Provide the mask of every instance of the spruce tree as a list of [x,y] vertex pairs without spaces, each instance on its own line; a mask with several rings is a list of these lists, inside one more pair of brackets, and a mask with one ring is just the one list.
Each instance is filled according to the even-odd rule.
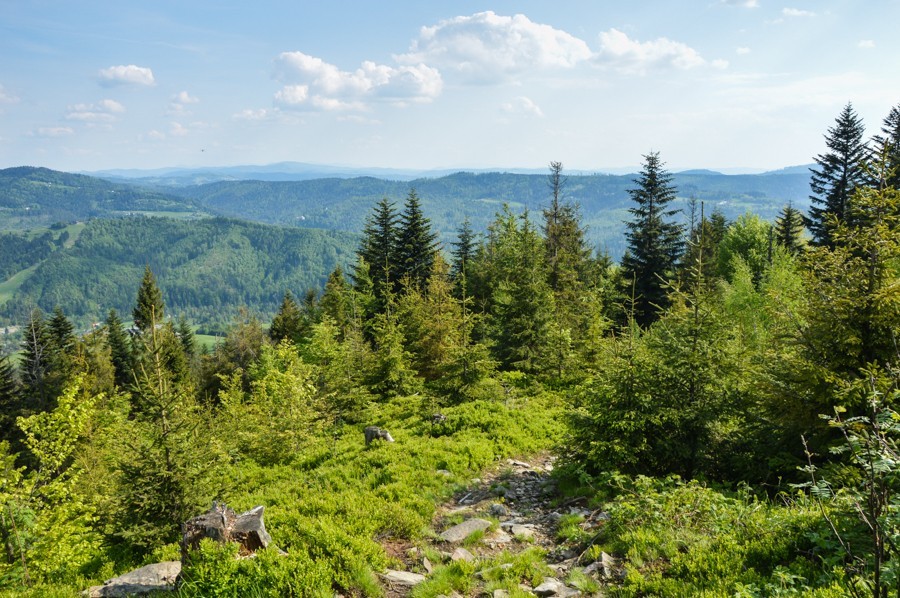
[[790,201],[781,211],[775,223],[775,240],[783,247],[791,253],[795,254],[799,252],[803,246],[803,217],[801,212],[793,207]]
[[106,333],[106,341],[110,351],[111,360],[114,370],[114,376],[115,384],[121,388],[128,388],[134,381],[134,362],[131,344],[116,310],[111,308],[105,323]]
[[475,240],[469,219],[466,217],[457,232],[457,240],[452,243],[450,277],[454,285],[455,294],[459,298],[471,297],[471,269],[476,250]]
[[367,268],[367,273],[358,264],[353,277],[355,286],[359,291],[362,284],[371,285],[372,292],[378,301],[378,308],[383,307],[385,295],[392,289],[388,287],[394,285],[397,277],[398,217],[393,204],[386,197],[376,204],[374,211],[367,219],[363,232],[363,237],[357,255]]
[[0,440],[13,441],[18,437],[15,421],[21,410],[20,391],[14,369],[7,355],[1,355],[0,360]]
[[890,112],[883,122],[880,134],[873,137],[872,150],[872,161],[877,164],[880,160],[884,161],[884,173],[882,184],[896,189],[900,188],[900,105],[892,108]]
[[282,302],[271,323],[269,331],[269,336],[272,340],[276,344],[283,340],[288,340],[295,344],[299,344],[304,329],[303,316],[299,307],[293,297],[290,291],[286,291]]
[[424,215],[421,208],[421,203],[415,189],[410,189],[405,202],[403,211],[399,219],[399,225],[397,237],[397,274],[394,282],[404,282],[412,287],[425,290],[431,272],[438,246],[436,233],[432,230],[430,221]]
[[813,238],[813,244],[833,248],[835,244],[832,235],[832,228],[846,218],[850,200],[855,190],[866,185],[867,177],[864,167],[868,149],[863,139],[865,125],[848,102],[837,119],[834,126],[829,128],[825,138],[829,152],[818,155],[815,159],[817,166],[811,170],[810,188],[812,192],[810,196],[811,204],[809,215],[805,222]]
[[638,206],[628,209],[634,218],[626,224],[627,251],[622,260],[624,291],[627,295],[634,297],[634,318],[640,325],[647,326],[657,319],[659,310],[667,306],[667,281],[672,275],[683,249],[682,227],[672,220],[678,210],[669,209],[668,205],[676,196],[676,189],[672,184],[672,176],[665,170],[657,152],[652,152],[647,155],[641,172],[635,182],[637,187],[628,191],[631,198]]
[[151,322],[161,323],[164,318],[164,312],[165,308],[161,292],[157,285],[155,277],[149,266],[146,266],[142,281],[138,292],[136,305],[133,311],[133,315],[134,325],[140,330],[145,333],[149,331],[151,326]]
[[348,297],[349,289],[342,269],[339,264],[329,276],[319,303],[322,316],[330,318],[340,332],[340,339],[349,323],[351,306]]

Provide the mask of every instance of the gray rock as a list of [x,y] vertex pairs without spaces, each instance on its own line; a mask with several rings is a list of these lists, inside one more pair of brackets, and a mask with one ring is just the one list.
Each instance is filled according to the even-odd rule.
[[427,579],[423,575],[415,573],[403,571],[389,570],[381,577],[392,586],[405,587],[412,587],[421,583]]
[[565,584],[554,578],[546,578],[542,583],[531,591],[538,596],[547,597],[568,597],[581,595],[579,591],[575,589],[567,587]]
[[89,598],[104,598],[121,597],[145,594],[152,592],[167,591],[174,590],[176,579],[181,570],[181,561],[168,561],[142,567],[120,576],[106,581],[103,586],[95,586],[84,591],[83,595]]
[[508,534],[502,530],[498,530],[485,540],[490,544],[507,544],[513,541],[513,537]]
[[470,562],[474,561],[476,557],[470,552],[464,548],[458,547],[453,552],[450,557],[452,561],[461,561],[459,560]]
[[492,598],[507,598],[510,596],[509,595],[508,591],[502,589],[498,589],[493,591]]
[[453,543],[460,542],[473,533],[477,531],[486,530],[492,525],[490,521],[476,518],[473,518],[452,527],[440,534],[440,538],[447,542]]
[[492,503],[488,511],[490,515],[497,517],[506,516],[508,513],[508,508],[502,504],[498,503]]

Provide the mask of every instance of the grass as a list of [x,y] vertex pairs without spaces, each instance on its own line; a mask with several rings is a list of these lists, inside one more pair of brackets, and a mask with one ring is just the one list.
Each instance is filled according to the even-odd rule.
[[36,264],[15,274],[5,281],[0,282],[0,305],[5,304],[21,287],[28,278],[36,271],[40,264]]
[[[311,585],[300,594],[309,595],[335,587],[354,594],[379,595],[371,579],[390,564],[378,540],[383,539],[416,541],[431,536],[430,527],[437,505],[461,489],[472,476],[501,459],[544,451],[560,440],[560,401],[550,394],[522,399],[513,410],[498,401],[476,401],[442,410],[454,424],[452,432],[431,438],[424,397],[404,397],[370,408],[365,423],[387,427],[397,442],[364,445],[361,425],[346,428],[337,439],[313,442],[288,463],[267,466],[244,460],[233,474],[241,483],[224,499],[238,511],[261,504],[266,506],[266,525],[276,545],[301,562],[313,562],[323,570],[328,585]],[[474,565],[456,562],[434,575],[436,587],[465,587]],[[249,562],[241,574],[269,585],[272,595],[288,591],[278,572],[268,571]],[[213,587],[216,577],[223,574],[227,585],[233,573],[217,573],[215,567],[192,573],[199,587]],[[321,579],[316,571],[310,570],[311,580]],[[448,469],[450,477],[438,472]]]

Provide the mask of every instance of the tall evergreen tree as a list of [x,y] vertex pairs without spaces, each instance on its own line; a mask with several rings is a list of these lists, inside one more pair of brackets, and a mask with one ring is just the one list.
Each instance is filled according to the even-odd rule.
[[430,221],[424,215],[421,208],[421,203],[415,189],[410,189],[404,204],[404,209],[399,219],[399,225],[397,237],[397,274],[395,282],[404,282],[416,288],[424,290],[430,277],[438,245],[437,240],[437,234],[432,230]]
[[273,342],[277,343],[286,339],[295,344],[299,344],[301,340],[304,328],[303,317],[300,308],[294,299],[290,291],[286,291],[282,302],[271,323],[269,331],[269,335]]
[[864,127],[862,120],[853,109],[852,104],[848,103],[836,120],[835,125],[829,128],[825,138],[829,152],[818,155],[815,159],[817,166],[811,170],[810,186],[812,190],[810,211],[805,223],[811,234],[815,245],[833,247],[832,229],[834,224],[844,221],[851,197],[856,189],[866,185],[867,177],[864,167],[868,152],[867,146],[863,139]]
[[779,244],[790,252],[794,254],[798,253],[803,246],[803,217],[801,212],[793,207],[791,201],[783,207],[775,223],[775,239]]
[[874,164],[884,159],[884,169],[885,175],[882,182],[885,186],[900,188],[900,105],[894,106],[882,124],[881,133],[873,138],[872,151]]
[[372,291],[382,308],[385,295],[396,282],[397,273],[398,216],[393,203],[384,198],[376,204],[373,212],[367,219],[363,232],[363,238],[356,254],[367,267],[367,272],[363,272],[359,264],[354,273],[354,283],[358,291],[362,282],[370,283]]
[[471,270],[476,250],[475,238],[468,217],[466,217],[457,232],[457,240],[452,242],[450,275],[457,297],[463,298],[471,296]]
[[106,341],[109,347],[111,360],[114,370],[114,376],[115,384],[121,388],[128,388],[134,381],[134,361],[130,342],[116,310],[111,308],[105,323],[106,333]]
[[6,440],[11,441],[17,437],[15,422],[17,417],[20,413],[21,407],[19,389],[14,369],[7,355],[1,355],[0,360],[0,441]]
[[349,322],[351,315],[348,295],[350,291],[342,269],[339,264],[328,278],[319,304],[323,317],[329,317],[339,330],[339,338],[341,338]]
[[145,333],[150,330],[151,322],[159,323],[163,322],[165,307],[160,289],[157,285],[156,279],[149,266],[146,266],[142,281],[138,292],[136,305],[133,311],[134,326]]
[[622,260],[623,281],[628,287],[624,292],[634,297],[634,318],[640,325],[648,325],[657,319],[659,310],[667,306],[667,281],[672,275],[683,249],[682,227],[671,219],[679,210],[669,209],[668,205],[676,196],[676,189],[672,184],[672,176],[665,170],[657,152],[652,152],[647,155],[641,172],[635,182],[637,187],[629,190],[630,198],[638,205],[629,209],[634,219],[626,223],[628,248]]
[[54,353],[71,355],[74,351],[76,343],[76,337],[74,331],[74,327],[62,311],[60,307],[56,306],[53,312],[53,317],[49,320],[47,328],[49,337]]

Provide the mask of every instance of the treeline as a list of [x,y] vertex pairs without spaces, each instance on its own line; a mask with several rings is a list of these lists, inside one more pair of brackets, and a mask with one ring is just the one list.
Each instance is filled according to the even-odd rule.
[[[529,209],[536,212],[547,204],[544,176],[503,173],[460,173],[442,177],[402,182],[367,177],[286,182],[232,181],[170,189],[166,192],[182,195],[216,214],[282,225],[357,231],[364,226],[365,215],[373,203],[383,197],[402,197],[410,187],[416,188],[436,230],[446,245],[450,243],[459,224],[467,217],[474,230],[483,232],[503,203],[508,203],[514,210]],[[772,220],[784,203],[791,201],[798,206],[807,206],[808,174],[727,175],[682,173],[673,175],[681,197],[719,205],[725,215],[733,219],[748,210]],[[624,250],[622,222],[627,218],[628,192],[633,176],[591,175],[568,177],[567,199],[580,205],[589,243],[603,247],[617,258]]]
[[[250,306],[262,313],[274,313],[284,288],[320,288],[327,275],[336,265],[350,262],[356,238],[353,234],[331,231],[290,229],[224,219],[176,220],[161,218],[133,217],[89,221],[72,247],[51,253],[2,308],[2,316],[18,323],[26,321],[31,308],[38,307],[48,313],[61,305],[68,315],[81,324],[102,319],[111,307],[127,313],[143,268],[149,264],[164,280],[165,301],[176,311],[213,330],[224,330],[239,307]],[[2,262],[17,264],[29,256],[9,254]],[[0,240],[22,239],[12,235],[1,235]]]

